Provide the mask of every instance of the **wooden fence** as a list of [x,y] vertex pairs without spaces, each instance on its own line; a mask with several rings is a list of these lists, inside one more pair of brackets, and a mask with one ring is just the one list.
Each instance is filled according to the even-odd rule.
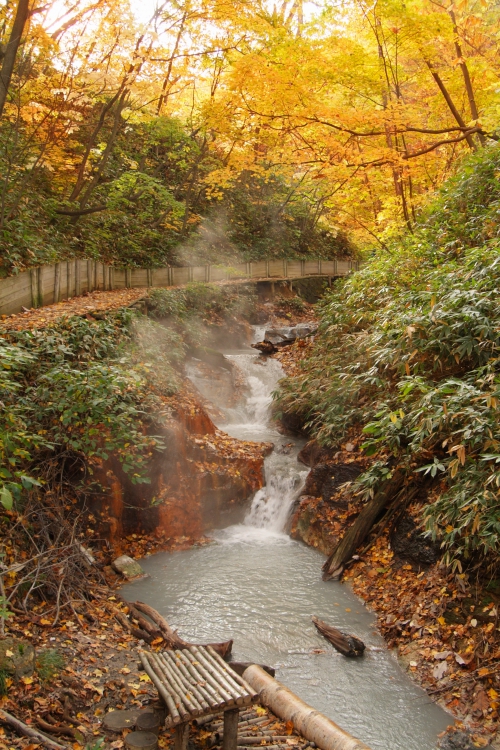
[[294,279],[313,276],[340,277],[358,269],[358,263],[349,259],[321,260],[274,260],[240,263],[226,267],[212,265],[176,267],[172,266],[152,269],[118,269],[92,260],[73,260],[32,269],[16,276],[0,279],[0,315],[10,315],[34,307],[40,307],[79,295],[86,291],[137,288],[178,286],[191,282],[212,282],[230,280],[239,281],[253,280]]

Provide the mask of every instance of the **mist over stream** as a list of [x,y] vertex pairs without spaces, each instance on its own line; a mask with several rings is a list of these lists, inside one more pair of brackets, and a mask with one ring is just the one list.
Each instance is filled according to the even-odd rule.
[[[375,750],[435,750],[437,734],[454,721],[404,674],[375,627],[375,618],[345,584],[321,581],[322,555],[287,536],[286,527],[290,512],[307,472],[296,457],[304,441],[281,435],[269,422],[271,394],[283,373],[277,360],[262,358],[250,346],[224,351],[224,356],[240,369],[247,386],[238,404],[232,404],[223,383],[229,374],[223,372],[218,382],[197,361],[192,361],[188,374],[196,387],[224,416],[215,420],[220,428],[240,440],[271,441],[276,448],[265,461],[266,486],[257,492],[240,522],[214,532],[214,544],[181,552],[156,554],[140,562],[149,577],[124,586],[121,593],[129,600],[140,599],[157,608],[185,639],[196,643],[234,639],[233,656],[235,660],[265,663],[277,668],[276,677],[304,699]],[[310,619],[314,614],[334,626],[359,636],[368,647],[362,659],[348,659],[339,654],[317,633]],[[263,327],[255,327],[255,341],[263,339]]]

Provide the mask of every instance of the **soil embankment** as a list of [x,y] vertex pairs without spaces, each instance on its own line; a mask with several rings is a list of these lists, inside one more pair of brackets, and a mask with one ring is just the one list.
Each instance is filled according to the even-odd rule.
[[164,544],[197,541],[213,528],[223,525],[226,519],[243,507],[250,496],[263,486],[263,460],[273,446],[242,441],[230,437],[216,428],[199,399],[192,391],[187,389],[165,401],[166,424],[161,427],[160,436],[165,447],[151,458],[149,470],[150,483],[138,485],[133,483],[121,468],[118,460],[112,456],[100,466],[97,473],[106,494],[91,501],[90,510],[98,521],[98,529],[112,545],[116,553],[126,551],[130,535],[151,535]]

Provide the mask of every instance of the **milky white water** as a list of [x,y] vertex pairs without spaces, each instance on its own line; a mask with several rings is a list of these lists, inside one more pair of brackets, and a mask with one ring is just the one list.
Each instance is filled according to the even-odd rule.
[[[286,526],[293,503],[307,472],[295,457],[304,441],[281,436],[268,421],[271,394],[282,374],[278,361],[262,358],[248,347],[225,354],[244,374],[248,390],[238,405],[228,406],[227,392],[193,363],[189,376],[202,394],[222,411],[225,420],[218,425],[231,435],[242,439],[274,442],[275,449],[265,462],[266,487],[255,494],[241,523],[216,531],[214,545],[172,554],[160,553],[140,562],[150,577],[124,587],[124,597],[146,601],[158,609],[185,639],[197,642],[234,639],[233,655],[236,660],[264,662],[277,668],[276,677],[309,703],[376,750],[435,750],[437,734],[453,720],[409,680],[375,629],[375,618],[344,584],[321,581],[322,555],[287,536]],[[369,647],[362,659],[347,659],[336,652],[316,631],[310,620],[313,614],[336,627],[359,636]],[[256,329],[255,340],[262,340],[262,329]]]

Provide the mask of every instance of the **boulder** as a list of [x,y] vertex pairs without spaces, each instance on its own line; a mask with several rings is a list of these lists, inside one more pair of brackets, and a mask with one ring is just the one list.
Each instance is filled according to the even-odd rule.
[[408,562],[417,568],[424,568],[434,564],[440,559],[442,553],[439,543],[433,541],[426,537],[409,514],[404,512],[392,532],[390,538],[391,548],[399,559]]
[[29,676],[33,674],[35,667],[35,649],[30,643],[9,637],[0,640],[0,670],[13,676],[18,679],[24,676]]
[[140,564],[127,555],[122,555],[113,561],[112,566],[116,571],[128,579],[136,578],[145,574]]
[[317,330],[317,325],[305,323],[294,326],[285,326],[266,329],[264,337],[264,341],[268,342],[276,346],[281,346],[292,343],[297,339],[302,339],[314,334]]
[[[345,483],[354,481],[363,471],[363,467],[359,464],[354,462],[350,463],[340,463],[331,462],[316,464],[311,470],[306,480],[303,494],[322,498],[324,502],[329,503],[341,485]],[[347,506],[348,498],[343,499],[341,497],[336,499],[336,504],[342,507]]]

